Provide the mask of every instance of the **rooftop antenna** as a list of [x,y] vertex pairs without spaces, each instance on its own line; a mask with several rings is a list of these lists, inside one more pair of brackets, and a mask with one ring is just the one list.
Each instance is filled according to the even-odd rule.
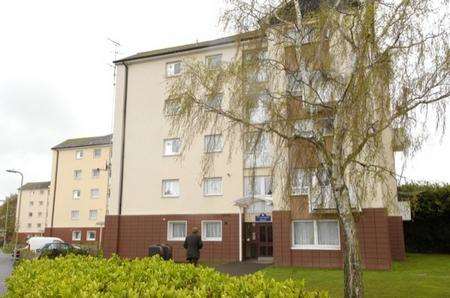
[[[114,48],[114,52],[113,50],[114,56],[114,61],[116,61],[119,53],[119,48],[120,50],[121,45],[119,42],[114,40],[110,38],[107,38],[107,39],[111,44]],[[117,69],[115,64],[108,64],[111,68],[112,66],[114,70],[113,75],[113,87],[115,87],[116,83],[116,75]]]

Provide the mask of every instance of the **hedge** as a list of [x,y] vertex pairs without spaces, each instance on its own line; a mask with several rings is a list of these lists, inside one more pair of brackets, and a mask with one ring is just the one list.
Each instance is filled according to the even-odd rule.
[[186,264],[177,264],[171,261],[164,261],[158,257],[130,260],[125,260],[118,257],[107,259],[88,256],[69,256],[64,258],[32,260],[26,260],[13,270],[11,277],[7,279],[7,290],[6,297],[329,297],[323,292],[305,290],[304,281],[285,280],[280,282],[266,277],[261,273],[239,277],[232,277],[218,272],[211,268],[205,267],[196,267]]
[[407,252],[434,253],[450,253],[450,184],[428,184],[424,183],[420,184],[414,183],[399,186],[399,196],[410,199],[412,215],[412,220],[404,223],[405,241]]

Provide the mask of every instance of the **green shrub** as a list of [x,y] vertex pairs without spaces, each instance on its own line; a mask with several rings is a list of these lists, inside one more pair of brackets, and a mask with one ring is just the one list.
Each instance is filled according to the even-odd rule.
[[58,258],[54,260],[44,259],[31,261],[27,260],[20,264],[13,272],[12,276],[7,279],[7,289],[6,297],[287,297],[327,297],[327,293],[306,291],[303,281],[288,280],[280,282],[266,277],[261,273],[240,277],[232,277],[219,273],[212,268],[204,267],[196,267],[186,264],[177,264],[171,261],[164,261],[157,257],[132,260],[125,260],[115,257],[109,259],[97,258],[90,256],[70,256],[63,258]]

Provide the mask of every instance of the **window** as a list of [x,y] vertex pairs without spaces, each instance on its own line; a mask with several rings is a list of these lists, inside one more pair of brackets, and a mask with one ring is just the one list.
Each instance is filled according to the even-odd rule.
[[253,82],[264,82],[268,80],[268,72],[267,68],[268,60],[268,55],[267,50],[263,49],[257,51],[255,50],[246,51],[244,54],[244,63],[249,66],[251,70],[255,69],[255,71],[250,71],[248,79]]
[[42,212],[38,212],[38,217],[41,218],[42,216]]
[[44,190],[40,190],[40,194],[43,195],[44,194]]
[[179,138],[174,138],[172,139],[165,139],[164,142],[164,155],[167,156],[179,155],[181,151],[181,142]]
[[79,210],[72,210],[71,213],[71,220],[79,220],[80,216],[80,214]]
[[81,237],[82,237],[81,231],[77,230],[73,231],[72,232],[72,241],[81,241]]
[[304,195],[309,195],[309,191],[311,183],[311,174],[307,171],[303,169],[295,169],[293,175],[292,180],[292,184],[291,195],[295,196]]
[[264,123],[270,120],[269,118],[269,114],[267,108],[269,98],[267,94],[261,94],[256,97],[256,101],[255,106],[250,112],[250,123],[255,124],[259,124]]
[[338,220],[297,220],[292,223],[293,229],[292,240],[294,249],[319,249],[340,250],[340,237]]
[[41,223],[37,223],[37,228],[41,228],[42,224]]
[[178,197],[180,192],[179,180],[177,179],[167,179],[162,181],[163,195],[163,197]]
[[83,150],[77,150],[76,153],[76,159],[78,160],[83,158],[84,154]]
[[204,179],[203,188],[203,192],[205,196],[211,196],[218,195],[222,195],[222,178],[218,177],[216,178],[206,178]]
[[268,134],[250,133],[246,135],[245,146],[245,156],[244,154],[245,162],[245,168],[260,167],[269,167],[272,163],[272,157],[270,145],[269,141],[270,141]]
[[31,222],[30,224],[29,222],[27,225],[28,228],[31,228],[32,226]]
[[202,239],[206,241],[222,241],[222,221],[212,220],[205,220],[201,222],[202,228],[201,226],[202,234]]
[[98,168],[94,169],[92,169],[92,178],[98,178],[100,175],[100,169]]
[[30,207],[34,206],[34,202],[32,201],[30,201],[29,204]]
[[308,138],[313,137],[314,133],[314,121],[311,119],[304,119],[302,120],[296,121],[294,125],[295,134],[298,135],[302,137]]
[[43,203],[43,201],[39,201],[39,206],[43,206],[44,201]]
[[98,211],[96,210],[89,210],[89,220],[96,220],[97,218]]
[[165,101],[165,105],[164,110],[166,116],[168,116],[175,115],[179,113],[181,109],[180,101],[178,100],[169,99]]
[[28,214],[29,217],[32,217],[33,215],[32,211],[31,213],[30,211]]
[[95,188],[90,190],[91,194],[91,198],[94,199],[96,199],[100,197],[100,192],[98,188]]
[[87,241],[95,241],[96,239],[96,231],[87,231],[86,238]]
[[204,138],[204,150],[206,153],[221,152],[223,149],[223,145],[222,136],[221,134],[218,134],[214,135],[206,135]]
[[100,158],[101,156],[101,150],[99,147],[98,149],[94,149],[93,154],[93,158]]
[[208,68],[213,69],[220,67],[220,66],[222,62],[222,54],[218,54],[214,55],[206,56],[205,61],[206,59],[206,64]]
[[168,221],[168,229],[167,240],[172,241],[184,241],[186,237],[187,231],[187,221]]
[[223,97],[223,93],[222,95],[221,93],[214,96],[209,96],[206,103],[208,107],[214,110],[220,110],[222,105]]
[[252,177],[244,177],[244,196],[246,197],[261,196],[272,196],[272,177],[270,176],[256,176]]
[[76,189],[78,190],[73,190],[73,199],[80,199],[81,195],[81,190]]
[[81,179],[82,171],[80,170],[74,170],[74,178],[75,180],[79,180]]
[[171,77],[176,76],[181,74],[182,64],[182,62],[181,61],[177,61],[175,62],[171,62],[166,64],[166,75],[167,77]]

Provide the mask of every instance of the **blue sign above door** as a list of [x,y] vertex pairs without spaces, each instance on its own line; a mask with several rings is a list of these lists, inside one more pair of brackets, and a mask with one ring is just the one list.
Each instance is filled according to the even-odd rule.
[[261,213],[260,215],[256,216],[255,217],[255,221],[258,222],[271,222],[271,216],[266,214],[267,213]]

